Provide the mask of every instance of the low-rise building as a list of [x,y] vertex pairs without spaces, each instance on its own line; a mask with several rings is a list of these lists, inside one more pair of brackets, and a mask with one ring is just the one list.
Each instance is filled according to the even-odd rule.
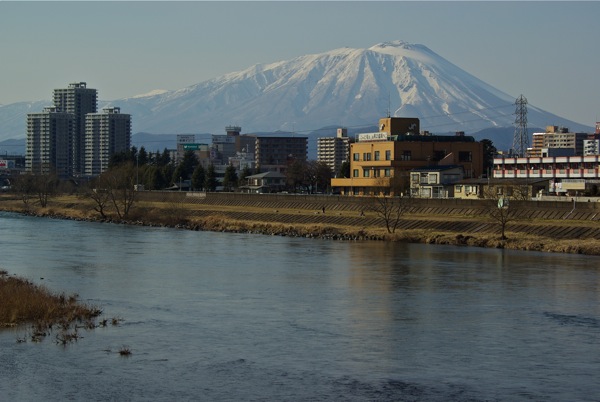
[[494,158],[494,168],[491,176],[496,179],[545,179],[549,181],[549,193],[555,195],[575,195],[587,192],[595,194],[600,184],[600,155],[582,156],[544,157],[510,157]]
[[279,192],[285,189],[286,185],[286,176],[281,173],[274,171],[269,171],[245,177],[247,182],[245,185],[239,187],[240,191],[250,193],[272,193]]
[[464,178],[481,177],[483,170],[483,145],[472,137],[459,133],[454,136],[431,135],[427,132],[412,131],[419,129],[419,119],[387,117],[379,120],[380,132],[359,134],[355,142],[350,145],[350,178],[334,178],[331,182],[332,190],[341,194],[364,195],[382,194],[387,195],[397,195],[408,192],[410,188],[409,172],[414,169],[430,166],[462,166]]
[[428,166],[411,170],[410,175],[410,193],[411,197],[426,198],[448,198],[454,196],[454,184],[464,178],[463,166],[450,165],[452,166]]
[[511,198],[521,200],[528,200],[541,195],[548,194],[549,188],[549,180],[545,179],[511,179],[481,178],[459,180],[454,185],[454,198],[465,199],[473,199],[495,197],[499,195],[504,195]]

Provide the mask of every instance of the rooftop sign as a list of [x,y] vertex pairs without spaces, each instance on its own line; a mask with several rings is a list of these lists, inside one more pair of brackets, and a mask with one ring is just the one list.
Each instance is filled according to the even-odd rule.
[[377,132],[373,133],[368,133],[358,134],[358,141],[387,141],[389,137],[388,133],[384,132]]
[[177,143],[179,144],[194,143],[195,141],[195,135],[184,135],[181,134],[177,135]]

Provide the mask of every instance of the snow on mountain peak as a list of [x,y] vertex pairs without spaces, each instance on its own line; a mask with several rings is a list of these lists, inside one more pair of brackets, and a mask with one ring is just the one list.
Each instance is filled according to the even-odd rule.
[[378,48],[382,49],[391,47],[394,48],[399,48],[410,49],[414,46],[413,45],[405,41],[401,40],[393,40],[395,41],[390,41],[382,42],[371,47],[370,50],[374,50]]
[[[148,93],[114,101],[125,112],[134,116],[135,130],[156,133],[193,132],[222,132],[224,126],[234,121],[245,127],[245,132],[287,130],[306,131],[330,126],[363,127],[376,124],[379,118],[392,111],[396,117],[419,117],[422,128],[436,132],[473,131],[491,127],[508,127],[513,125],[514,98],[490,86],[422,45],[396,40],[377,44],[367,48],[341,48],[318,54],[311,54],[273,63],[258,64],[241,71],[233,72],[180,89],[171,91],[155,90]],[[0,132],[15,136],[24,132],[26,108],[23,104],[17,113],[14,105],[0,107]],[[529,118],[530,123],[542,127],[561,118],[531,107]],[[566,122],[570,128],[577,125]],[[35,109],[43,108],[41,102]]]
[[146,93],[137,95],[131,97],[131,99],[134,99],[145,98],[160,95],[165,94],[163,93],[170,92],[167,90],[157,89]]

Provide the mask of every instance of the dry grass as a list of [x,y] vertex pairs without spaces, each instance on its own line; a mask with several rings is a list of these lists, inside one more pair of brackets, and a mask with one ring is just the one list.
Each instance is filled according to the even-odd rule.
[[[563,239],[557,240],[540,236],[531,236],[524,232],[510,233],[510,223],[507,229],[507,240],[500,240],[495,228],[493,232],[480,232],[475,234],[418,229],[398,230],[393,234],[386,233],[383,225],[363,225],[356,220],[357,212],[352,210],[331,212],[326,215],[342,218],[335,224],[325,224],[316,210],[298,208],[288,209],[281,207],[276,209],[254,205],[235,206],[206,203],[139,201],[133,210],[129,220],[133,223],[186,228],[196,230],[227,232],[256,233],[260,234],[352,240],[365,239],[404,242],[453,245],[553,252],[600,255],[600,241],[592,238],[575,240]],[[51,208],[42,209],[37,207],[30,212],[40,215],[52,215],[80,219],[98,219],[90,200],[78,198],[74,196],[60,196],[52,199]],[[487,221],[486,217],[476,216],[421,214],[411,214],[402,219],[406,221],[423,221],[456,222],[477,220],[483,223]],[[599,222],[580,220],[536,220],[519,220],[533,227],[553,226],[558,227],[596,227]],[[23,212],[22,201],[17,199],[11,200],[0,197],[0,209]],[[233,215],[242,211],[247,216],[243,219],[234,219]],[[374,215],[367,210],[365,220],[373,221]],[[252,213],[261,214],[261,221],[252,220]],[[298,217],[296,222],[289,224],[289,216]],[[288,224],[281,220],[286,215]]]
[[11,276],[5,271],[0,271],[0,316],[0,327],[14,327],[26,324],[31,324],[31,341],[38,341],[50,334],[53,328],[58,328],[59,332],[56,337],[58,343],[66,344],[79,339],[78,328],[92,329],[96,327],[95,320],[102,312],[99,308],[78,302],[76,295],[54,294],[44,287],[35,284],[28,280]]

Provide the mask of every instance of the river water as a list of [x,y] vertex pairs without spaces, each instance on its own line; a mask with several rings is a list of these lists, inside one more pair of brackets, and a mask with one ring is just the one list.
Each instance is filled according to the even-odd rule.
[[[26,330],[0,331],[0,400],[26,400],[287,401],[550,401],[600,401],[600,257],[441,246],[333,241],[256,235],[213,233],[46,219],[0,212],[0,267],[58,292],[77,293],[82,301],[101,306],[104,318],[123,318],[122,324],[83,332],[83,338],[65,347],[57,344],[52,336],[39,343],[16,343]],[[117,352],[126,346],[133,354],[125,358]]]

